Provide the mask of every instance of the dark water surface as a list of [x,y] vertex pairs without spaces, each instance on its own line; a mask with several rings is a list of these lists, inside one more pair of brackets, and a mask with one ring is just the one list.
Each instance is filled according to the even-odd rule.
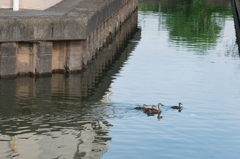
[[[136,12],[124,25],[118,33],[112,43],[103,49],[84,73],[67,75],[54,74],[52,77],[35,79],[27,77],[18,78],[14,80],[0,80],[0,158],[35,159],[62,159],[97,158],[112,159],[133,158],[144,159],[148,158],[189,159],[215,158],[220,159],[235,159],[240,157],[240,62],[236,40],[233,18],[230,1],[216,0],[139,0],[138,26],[133,25],[137,16]],[[148,116],[141,111],[132,109],[145,103],[149,106],[160,102],[164,104],[161,115]],[[173,110],[169,106],[178,105],[178,101],[183,103],[183,111]]]

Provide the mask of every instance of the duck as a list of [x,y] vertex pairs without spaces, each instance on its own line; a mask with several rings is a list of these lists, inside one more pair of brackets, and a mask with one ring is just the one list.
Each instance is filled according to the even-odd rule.
[[151,110],[155,109],[155,105],[152,105],[152,108],[146,108],[145,111],[150,110]]
[[133,109],[140,109],[138,110],[143,109],[145,110],[146,108],[146,104],[143,104],[143,107],[136,107]]
[[177,109],[181,109],[181,106],[182,104],[183,103],[179,102],[179,106],[173,106],[170,108]]
[[159,108],[163,105],[160,103],[158,103],[158,110],[153,108],[155,108],[154,104],[152,107],[152,108],[147,109],[143,112],[145,113],[150,114],[157,114],[161,112],[161,108]]

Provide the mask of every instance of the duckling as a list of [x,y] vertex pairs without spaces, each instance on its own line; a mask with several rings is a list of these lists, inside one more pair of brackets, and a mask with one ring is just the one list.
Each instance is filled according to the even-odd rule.
[[152,108],[146,108],[145,111],[150,110],[156,109],[155,108],[154,104],[153,106],[152,104]]
[[173,106],[170,108],[177,109],[181,109],[181,106],[182,104],[183,103],[179,102],[179,106]]
[[159,108],[163,105],[160,103],[158,105],[158,110],[154,109],[155,107],[153,104],[152,109],[147,109],[143,112],[145,113],[150,114],[157,114],[161,112],[161,108]]
[[133,109],[140,109],[138,110],[143,109],[145,110],[146,108],[146,104],[143,104],[143,107],[136,107]]

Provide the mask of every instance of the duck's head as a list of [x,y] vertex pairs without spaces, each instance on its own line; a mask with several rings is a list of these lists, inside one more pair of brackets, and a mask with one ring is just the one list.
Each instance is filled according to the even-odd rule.
[[179,106],[183,105],[181,104],[183,103],[179,102]]
[[152,109],[156,108],[154,107],[156,106],[152,105]]
[[146,108],[146,104],[143,104],[143,107]]
[[158,103],[159,108],[160,107],[164,105],[162,103]]
[[158,103],[158,110],[161,110],[162,103]]

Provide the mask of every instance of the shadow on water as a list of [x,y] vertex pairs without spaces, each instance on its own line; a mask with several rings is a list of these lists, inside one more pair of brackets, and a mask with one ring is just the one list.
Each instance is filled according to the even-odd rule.
[[[217,41],[221,36],[221,31],[224,30],[226,18],[233,15],[230,6],[232,5],[230,1],[220,0],[172,0],[168,1],[162,0],[150,0],[148,1],[144,0],[140,0],[139,10],[146,13],[150,11],[154,13],[158,13],[160,15],[159,18],[159,29],[165,29],[169,31],[169,41],[177,45],[186,46],[190,50],[195,52],[200,55],[202,54],[206,54],[208,49],[213,49],[217,46]],[[162,24],[166,27],[164,28],[160,28]]]
[[85,71],[81,74],[71,74],[67,75],[59,74],[53,74],[52,77],[44,78],[32,78],[28,77],[18,78],[14,80],[0,80],[0,159],[7,158],[19,155],[24,158],[81,158],[100,158],[108,149],[108,143],[112,139],[108,135],[111,124],[105,119],[116,117],[116,109],[110,104],[103,103],[111,98],[105,95],[111,92],[111,83],[114,78],[130,55],[138,43],[129,41],[139,41],[141,36],[141,29],[137,28],[138,14],[137,10],[123,25],[116,34],[111,44],[108,44],[95,58]]

